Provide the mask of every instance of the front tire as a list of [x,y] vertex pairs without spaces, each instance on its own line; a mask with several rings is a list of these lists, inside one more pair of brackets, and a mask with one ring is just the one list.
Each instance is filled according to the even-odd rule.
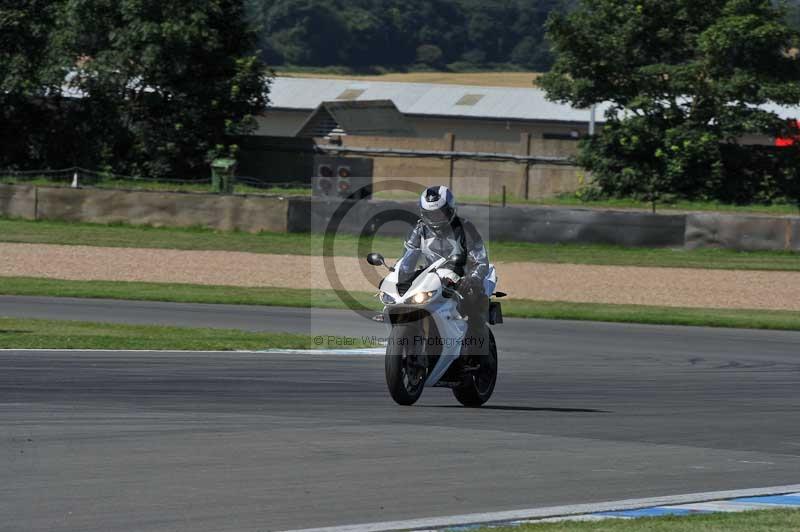
[[427,358],[424,345],[420,346],[415,345],[415,339],[420,338],[418,327],[412,323],[398,324],[393,327],[390,335],[385,358],[385,368],[386,380],[390,394],[395,402],[403,406],[410,406],[417,402],[423,392],[425,381],[428,375]]
[[464,383],[457,387],[453,388],[453,393],[456,399],[465,407],[474,408],[480,407],[488,401],[492,395],[496,384],[498,365],[498,359],[496,342],[491,330],[487,327],[489,342],[489,354],[479,357],[480,369],[477,373],[466,376]]

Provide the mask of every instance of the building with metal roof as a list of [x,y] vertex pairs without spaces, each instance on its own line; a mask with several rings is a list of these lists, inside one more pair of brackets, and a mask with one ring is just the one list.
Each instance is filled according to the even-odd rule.
[[[308,122],[313,120],[312,114],[329,114],[330,105],[350,102],[361,103],[362,107],[349,113],[351,120],[361,113],[360,121],[371,121],[368,115],[380,112],[396,124],[403,115],[408,136],[439,138],[448,133],[475,140],[517,141],[522,133],[529,133],[538,138],[577,138],[587,132],[591,116],[591,111],[549,101],[545,97],[544,92],[532,86],[528,88],[511,88],[331,79],[277,77],[272,84],[270,96],[271,106],[262,118],[259,134],[269,136],[296,136],[308,133]],[[387,115],[385,102],[391,102],[398,114]],[[607,106],[599,106],[596,116],[600,121]],[[371,108],[366,102],[384,102],[379,108]],[[346,127],[341,127],[339,133],[352,134]]]
[[[336,79],[276,77],[271,87],[271,104],[260,119],[258,135],[246,140],[248,144],[273,142],[276,137],[284,141],[311,142],[315,151],[350,158],[370,158],[375,180],[410,179],[424,186],[437,183],[455,185],[459,193],[480,197],[508,193],[527,198],[552,196],[575,191],[585,182],[584,171],[571,163],[578,147],[577,140],[589,134],[592,124],[601,129],[609,104],[597,105],[594,111],[548,101],[543,91],[536,88],[514,88]],[[246,150],[254,163],[250,166],[251,176],[274,170],[279,159],[300,158],[271,147],[262,154],[256,147]],[[768,109],[787,119],[800,117],[800,109],[766,105]],[[747,143],[771,143],[776,140],[753,135],[741,140]]]

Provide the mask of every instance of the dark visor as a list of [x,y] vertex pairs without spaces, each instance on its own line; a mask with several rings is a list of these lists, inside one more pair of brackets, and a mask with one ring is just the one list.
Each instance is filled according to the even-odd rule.
[[446,223],[450,221],[452,217],[452,209],[446,206],[444,208],[438,209],[432,211],[422,210],[422,216],[425,221],[434,224],[441,224]]

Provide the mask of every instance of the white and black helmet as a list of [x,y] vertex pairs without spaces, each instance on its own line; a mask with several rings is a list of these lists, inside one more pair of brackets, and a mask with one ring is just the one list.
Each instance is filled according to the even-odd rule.
[[449,188],[445,186],[435,186],[427,189],[423,192],[420,198],[420,216],[425,223],[435,228],[444,226],[451,223],[455,217],[456,211],[455,199],[453,194]]

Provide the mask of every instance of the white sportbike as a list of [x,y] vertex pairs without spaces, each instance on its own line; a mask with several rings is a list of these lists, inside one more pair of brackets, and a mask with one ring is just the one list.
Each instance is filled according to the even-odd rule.
[[[458,307],[462,297],[455,288],[459,279],[451,266],[463,262],[461,255],[447,258],[441,257],[426,268],[420,268],[409,278],[400,279],[399,272],[392,267],[388,276],[381,281],[378,296],[385,307],[382,315],[376,316],[376,320],[385,322],[390,330],[386,348],[385,365],[386,380],[391,397],[400,405],[413,405],[420,397],[426,386],[451,388],[456,399],[466,407],[479,407],[489,400],[495,387],[498,367],[497,347],[494,336],[488,326],[484,328],[489,338],[468,338],[468,318],[460,313]],[[502,323],[502,311],[499,303],[491,301],[486,321],[491,325]],[[486,294],[504,298],[504,293],[493,293],[497,280],[493,265],[484,282]],[[374,266],[386,265],[384,258],[375,252],[367,256],[367,262]]]

